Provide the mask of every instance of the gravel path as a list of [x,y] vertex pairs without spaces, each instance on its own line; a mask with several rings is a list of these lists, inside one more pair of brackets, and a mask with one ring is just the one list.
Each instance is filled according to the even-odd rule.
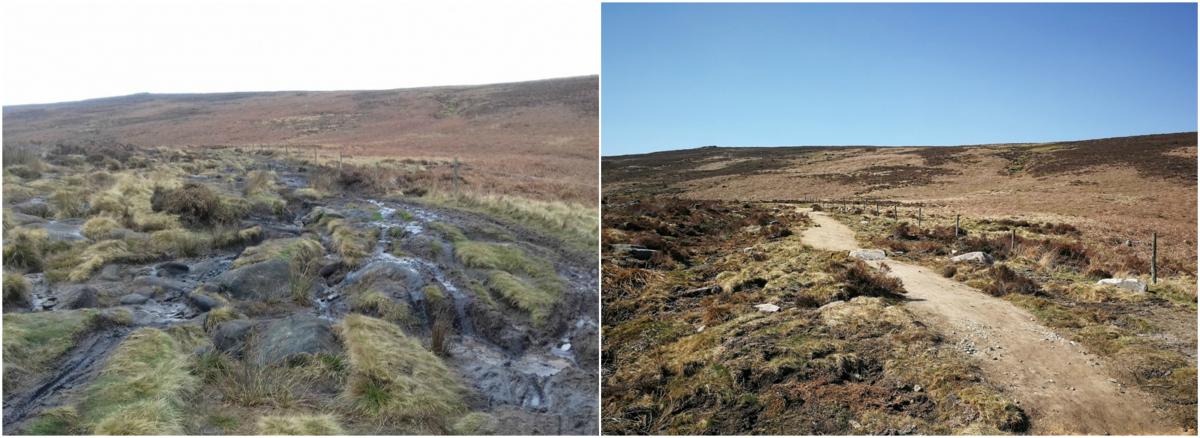
[[[977,358],[986,377],[1020,403],[1031,419],[1032,434],[1171,434],[1184,432],[1168,426],[1152,406],[1150,397],[1136,388],[1124,387],[1111,378],[1102,358],[1087,352],[1082,346],[1061,337],[1037,322],[1032,315],[1010,303],[940,275],[924,267],[887,259],[890,275],[902,280],[909,300],[905,305],[942,332],[949,342],[954,342],[965,352]],[[802,233],[802,241],[818,249],[845,251],[860,249],[852,230],[836,220],[820,212],[808,212],[816,225]]]

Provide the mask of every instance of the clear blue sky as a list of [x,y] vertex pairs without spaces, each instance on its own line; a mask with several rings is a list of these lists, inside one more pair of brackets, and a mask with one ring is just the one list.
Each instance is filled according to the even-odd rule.
[[704,146],[848,145],[946,145],[1067,140],[1197,130],[1197,10],[1194,4],[656,4],[604,4],[602,8],[602,154],[615,155]]

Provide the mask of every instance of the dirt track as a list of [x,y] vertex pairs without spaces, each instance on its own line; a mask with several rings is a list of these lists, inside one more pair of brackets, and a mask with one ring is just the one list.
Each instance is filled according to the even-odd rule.
[[[1136,388],[1123,387],[1110,377],[1101,358],[1036,322],[1032,315],[1010,303],[944,277],[926,268],[889,259],[886,263],[892,275],[902,280],[909,300],[905,305],[943,333],[946,338],[977,358],[986,377],[1020,403],[1031,419],[1031,434],[1179,434],[1185,431],[1169,428],[1152,406],[1149,397]],[[809,212],[816,225],[802,233],[803,241],[818,249],[845,251],[859,248],[851,229],[823,213]]]

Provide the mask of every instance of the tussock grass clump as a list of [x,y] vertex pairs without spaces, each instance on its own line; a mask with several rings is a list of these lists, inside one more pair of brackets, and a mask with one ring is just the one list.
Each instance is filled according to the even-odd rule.
[[44,259],[44,252],[48,239],[48,233],[43,229],[14,228],[6,233],[3,249],[3,259],[5,267],[37,272],[43,269]]
[[54,191],[49,200],[54,209],[56,217],[60,219],[73,218],[82,216],[87,212],[88,208],[86,196],[82,190],[64,189]]
[[23,165],[12,165],[4,167],[6,172],[26,180],[34,180],[41,177],[41,172],[29,166]]
[[860,260],[854,260],[849,263],[834,265],[834,277],[843,284],[844,290],[854,297],[861,296],[872,296],[897,298],[907,293],[904,288],[900,279],[886,275],[873,269]]
[[84,424],[92,425],[95,434],[149,434],[172,435],[183,433],[182,421],[184,405],[183,397],[196,385],[197,379],[189,373],[189,353],[181,350],[177,341],[164,331],[151,328],[141,328],[129,335],[112,354],[98,376],[87,389],[79,406]]
[[304,200],[313,201],[319,200],[328,196],[325,192],[315,188],[307,187],[309,188],[300,188],[293,191],[293,197]]
[[43,372],[56,360],[74,346],[78,338],[94,329],[99,321],[99,312],[91,309],[79,310],[5,314],[3,320],[3,382],[5,387],[10,389],[18,387],[31,377],[38,375]]
[[410,308],[407,303],[395,300],[379,291],[369,290],[352,295],[350,299],[350,307],[352,311],[384,320],[403,327],[411,327],[415,323]]
[[276,175],[274,171],[255,170],[248,173],[245,179],[243,193],[254,211],[267,214],[282,215],[287,203],[279,196],[276,181]]
[[487,283],[490,289],[496,292],[507,302],[528,314],[533,322],[537,324],[542,324],[558,302],[559,295],[556,291],[536,286],[509,273],[504,271],[495,270],[488,276]]
[[346,433],[338,423],[335,417],[329,414],[315,415],[303,414],[299,415],[273,415],[261,417],[257,423],[257,434],[262,435],[345,435]]
[[236,204],[225,201],[212,189],[205,184],[190,182],[176,189],[170,189],[159,186],[155,187],[150,198],[150,204],[153,212],[162,212],[178,215],[183,222],[190,226],[211,226],[234,223],[244,215],[244,211]]
[[303,389],[312,383],[299,369],[286,366],[261,366],[220,356],[216,365],[210,363],[209,382],[221,392],[223,400],[233,405],[247,408],[265,406],[287,409],[297,407],[302,403]]
[[83,225],[81,229],[81,234],[94,241],[103,240],[111,238],[114,230],[121,228],[122,224],[111,217],[104,215],[99,215],[88,219]]
[[457,435],[494,435],[498,426],[497,420],[490,414],[483,412],[472,412],[455,421],[452,432]]
[[341,396],[350,411],[368,420],[383,424],[416,427],[411,431],[436,434],[449,432],[455,418],[467,411],[462,396],[464,390],[453,374],[438,357],[423,348],[418,341],[408,336],[397,326],[382,320],[360,315],[353,314],[346,317],[338,328],[345,342],[350,362],[350,377]]
[[3,306],[8,307],[12,306],[19,307],[23,307],[28,306],[31,302],[31,288],[27,280],[22,274],[13,272],[4,272],[2,288],[3,298]]
[[169,229],[154,232],[149,235],[147,253],[142,254],[147,258],[174,257],[190,257],[202,254],[210,248],[211,236],[182,229]]
[[86,246],[78,246],[54,256],[47,262],[46,271],[46,279],[52,282],[64,281],[77,282],[83,282],[90,278],[92,274],[106,264],[130,256],[129,246],[127,242],[119,240],[105,240]]
[[499,294],[508,303],[529,314],[532,320],[537,324],[543,323],[559,301],[563,286],[553,267],[548,261],[531,256],[515,245],[472,241],[462,241],[455,245],[455,254],[458,260],[468,267],[489,270],[487,281],[488,287]]
[[324,216],[319,223],[323,225],[324,229],[330,236],[335,251],[340,255],[347,266],[355,267],[368,258],[378,238],[378,229],[366,230],[359,230],[344,219]]
[[468,240],[465,234],[457,227],[451,224],[440,222],[433,222],[429,224],[429,226],[443,235],[451,242],[456,243],[466,241]]
[[236,268],[275,259],[291,262],[296,259],[305,262],[321,258],[324,254],[324,249],[318,241],[305,237],[272,239],[255,246],[246,248],[232,264],[232,268]]
[[204,331],[211,333],[220,324],[224,322],[245,318],[245,316],[236,311],[232,306],[227,305],[208,311],[205,315],[202,327]]
[[988,274],[990,281],[983,289],[983,291],[993,296],[999,297],[1009,294],[1017,294],[1034,295],[1040,293],[1041,289],[1036,282],[1014,271],[1005,265],[1001,264],[997,264],[990,268]]
[[74,407],[68,406],[60,406],[47,409],[41,412],[24,426],[21,431],[22,434],[33,435],[78,435],[83,433],[77,429],[79,421],[79,416]]

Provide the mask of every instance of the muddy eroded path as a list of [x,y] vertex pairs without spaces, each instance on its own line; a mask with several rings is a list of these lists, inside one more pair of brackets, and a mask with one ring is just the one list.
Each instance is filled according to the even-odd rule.
[[[496,419],[496,434],[597,434],[598,341],[598,274],[595,259],[563,249],[558,241],[534,231],[481,214],[394,198],[344,194],[289,204],[289,211],[280,217],[253,216],[242,220],[239,228],[262,227],[262,242],[303,237],[318,238],[325,248],[321,268],[334,267],[335,275],[320,274],[306,303],[238,297],[236,301],[221,278],[239,269],[233,265],[246,248],[213,249],[199,256],[137,264],[111,263],[83,282],[50,284],[41,273],[22,274],[32,287],[29,306],[15,310],[22,313],[61,312],[87,308],[128,310],[131,320],[117,326],[102,326],[85,333],[32,382],[19,389],[6,389],[4,396],[4,434],[15,433],[45,409],[69,405],[92,383],[118,345],[139,327],[167,328],[182,324],[207,325],[206,316],[218,304],[201,302],[198,291],[226,295],[236,306],[256,304],[263,314],[246,313],[251,324],[264,325],[293,317],[320,318],[335,326],[352,312],[354,294],[361,293],[360,279],[387,289],[385,296],[412,309],[415,322],[405,328],[406,334],[433,348],[426,286],[441,290],[452,307],[452,325],[439,358],[468,391],[463,398],[471,411],[488,413]],[[497,298],[487,299],[488,290],[480,288],[481,274],[454,257],[458,242],[441,227],[451,226],[477,241],[512,247],[548,263],[562,288],[546,322],[532,322],[530,315]],[[344,265],[331,235],[303,219],[316,209],[327,209],[367,235],[375,236],[363,261]],[[257,165],[274,172],[282,193],[309,186],[306,170],[266,158]],[[48,223],[60,234],[79,241],[80,221],[69,223]],[[240,193],[240,178],[222,189]],[[89,292],[92,302],[80,304],[79,295]],[[141,293],[139,302],[129,296]]]
[[[1029,414],[1032,434],[1166,434],[1183,432],[1169,427],[1152,405],[1150,397],[1136,388],[1122,386],[1113,378],[1102,359],[1037,322],[1032,314],[1008,302],[942,276],[927,268],[886,258],[889,275],[901,279],[908,293],[905,305],[978,360],[979,365],[991,383],[1000,387]],[[802,240],[815,248],[836,251],[848,251],[860,249],[850,228],[825,214],[805,210],[816,224],[802,233]],[[873,261],[872,265],[880,268],[881,261]]]

